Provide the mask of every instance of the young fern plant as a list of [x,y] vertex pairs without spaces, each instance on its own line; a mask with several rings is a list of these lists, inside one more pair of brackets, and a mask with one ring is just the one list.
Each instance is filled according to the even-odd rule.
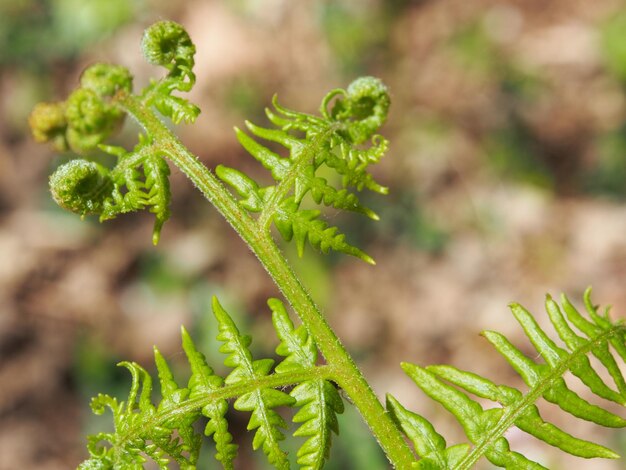
[[[566,317],[553,300],[547,299],[548,314],[566,348],[557,346],[524,308],[514,304],[512,311],[545,361],[539,364],[527,358],[503,336],[494,332],[483,333],[523,378],[529,389],[524,392],[448,366],[421,367],[406,363],[402,368],[426,394],[446,407],[462,424],[470,442],[449,447],[426,419],[409,411],[390,395],[384,408],[304,287],[293,272],[273,238],[272,226],[287,241],[294,240],[301,255],[307,244],[323,252],[339,251],[373,264],[373,259],[322,218],[322,210],[302,208],[304,202],[356,212],[377,220],[378,216],[360,202],[358,195],[364,188],[383,194],[387,191],[368,174],[369,165],[377,163],[387,150],[387,141],[376,133],[386,118],[390,102],[386,87],[372,76],[358,79],[345,89],[332,90],[322,101],[319,116],[293,111],[273,100],[273,108],[266,111],[271,127],[246,123],[249,134],[236,128],[238,142],[273,176],[274,184],[265,187],[241,171],[220,164],[212,174],[161,121],[156,112],[176,123],[194,121],[200,109],[176,93],[192,89],[195,47],[181,25],[165,20],[146,29],[141,47],[148,62],[165,67],[166,75],[134,94],[131,73],[122,66],[93,64],[82,75],[79,88],[64,102],[39,104],[29,118],[35,139],[86,156],[60,166],[49,179],[52,195],[61,206],[83,216],[96,213],[102,221],[145,208],[155,215],[154,244],[170,214],[169,162],[185,173],[246,243],[266,269],[301,322],[296,328],[282,300],[268,300],[278,341],[276,352],[282,361],[254,358],[249,348],[252,339],[242,333],[216,298],[212,301],[225,365],[232,371],[224,377],[215,373],[183,327],[182,344],[192,372],[186,386],[179,386],[162,355],[154,349],[162,400],[153,403],[152,377],[137,363],[123,362],[133,378],[126,402],[102,394],[92,400],[92,409],[99,414],[110,408],[114,418],[114,431],[88,437],[89,458],[79,466],[83,469],[134,469],[151,459],[162,469],[174,463],[185,469],[195,468],[204,439],[195,426],[199,419],[208,420],[203,433],[214,441],[215,457],[225,469],[235,468],[238,447],[229,429],[226,413],[229,407],[249,414],[248,429],[254,432],[252,448],[261,450],[276,469],[289,468],[290,460],[281,446],[288,426],[279,409],[294,408],[295,435],[303,438],[295,459],[301,469],[321,469],[328,459],[333,435],[339,432],[337,415],[345,408],[338,386],[357,408],[394,468],[467,469],[484,457],[503,469],[544,468],[510,449],[503,433],[513,426],[576,456],[614,458],[618,455],[600,445],[575,438],[541,419],[535,404],[542,397],[575,416],[609,427],[624,427],[626,420],[596,405],[590,405],[568,388],[562,377],[569,370],[598,396],[623,405],[626,401],[626,382],[611,349],[626,361],[626,326],[597,313],[586,293],[585,301],[590,320],[586,319],[564,298],[562,304]],[[128,114],[143,129],[132,151],[106,143]],[[118,158],[114,168],[103,167],[91,153],[97,148]],[[595,355],[615,384],[616,390],[604,382],[587,358]],[[484,410],[467,393],[498,402],[499,408]],[[335,172],[337,184],[321,177],[321,170]],[[270,150],[264,141],[278,144],[283,154]]]

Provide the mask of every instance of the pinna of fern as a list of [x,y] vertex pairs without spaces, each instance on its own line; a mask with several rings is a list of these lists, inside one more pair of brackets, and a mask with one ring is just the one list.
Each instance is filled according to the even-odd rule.
[[[258,221],[262,229],[268,229],[272,222],[286,241],[295,240],[298,252],[301,256],[307,243],[325,253],[332,249],[360,258],[372,264],[374,260],[359,249],[347,243],[343,234],[320,218],[321,211],[300,208],[307,194],[315,204],[360,213],[377,221],[378,216],[371,210],[361,204],[356,192],[366,189],[385,194],[388,190],[377,183],[367,170],[370,165],[378,162],[387,150],[387,140],[375,133],[385,121],[390,101],[387,90],[380,80],[372,77],[361,77],[346,88],[330,91],[322,101],[319,116],[293,111],[278,104],[275,96],[272,109],[266,109],[266,115],[274,128],[264,128],[246,121],[247,129],[256,137],[282,146],[288,155],[284,156],[271,150],[241,130],[236,128],[237,138],[244,148],[272,174],[275,184],[263,187],[241,171],[222,165],[216,167],[216,173],[220,179],[230,185],[241,197],[240,204],[251,213],[258,213]],[[319,174],[330,168],[338,180],[336,184]]]
[[[302,326],[295,328],[282,302],[276,299],[269,300],[273,321],[280,343],[275,352],[284,359],[274,367],[274,359],[254,359],[249,349],[251,338],[240,333],[234,321],[215,298],[213,308],[219,331],[217,337],[222,343],[219,351],[227,355],[224,364],[233,370],[224,378],[216,374],[196,347],[186,330],[182,328],[182,345],[192,372],[185,388],[178,385],[165,359],[155,347],[155,357],[162,398],[158,404],[152,404],[152,378],[145,369],[135,363],[121,362],[131,372],[132,384],[128,399],[122,402],[107,395],[99,395],[92,400],[92,410],[101,415],[107,407],[113,412],[115,432],[98,434],[88,437],[90,459],[80,464],[80,469],[140,468],[150,458],[162,469],[174,462],[183,469],[195,469],[203,439],[194,426],[202,416],[208,420],[203,434],[213,437],[216,458],[225,469],[233,469],[238,449],[228,429],[226,414],[229,408],[228,399],[234,399],[233,409],[250,414],[248,430],[254,430],[253,448],[262,450],[275,468],[286,469],[290,467],[286,452],[280,446],[287,423],[274,409],[280,407],[294,407],[298,409],[292,420],[300,425],[293,435],[307,437],[295,456],[300,467],[309,470],[322,468],[329,455],[332,433],[338,433],[336,413],[343,413],[343,402],[336,389],[328,380],[331,374],[329,366],[317,366],[317,349],[313,340]],[[289,395],[283,389],[291,386]]]
[[[567,453],[584,458],[620,458],[615,452],[598,444],[575,437],[541,418],[536,402],[542,397],[573,416],[602,426],[618,428],[626,426],[626,420],[602,407],[589,403],[568,387],[563,377],[568,370],[576,377],[596,396],[623,406],[626,402],[626,383],[614,354],[626,362],[626,327],[622,321],[611,321],[606,310],[604,315],[599,314],[591,302],[589,289],[585,292],[584,301],[589,318],[584,317],[563,295],[560,307],[551,297],[547,297],[546,308],[551,322],[565,347],[558,346],[538,324],[531,314],[518,304],[511,304],[512,313],[543,360],[540,364],[527,357],[502,334],[485,330],[484,335],[522,378],[528,388],[525,393],[513,387],[497,384],[484,377],[446,365],[422,367],[407,362],[402,365],[405,372],[427,395],[445,407],[461,424],[471,444],[462,444],[446,447],[446,441],[425,418],[406,409],[390,394],[387,398],[387,406],[393,417],[414,445],[414,449],[420,458],[416,468],[446,470],[470,469],[483,456],[496,466],[509,469],[545,469],[545,467],[510,449],[505,432],[513,426]],[[609,386],[589,360],[589,355],[595,356],[615,385]],[[489,409],[484,408],[467,393],[495,402],[499,406]]]

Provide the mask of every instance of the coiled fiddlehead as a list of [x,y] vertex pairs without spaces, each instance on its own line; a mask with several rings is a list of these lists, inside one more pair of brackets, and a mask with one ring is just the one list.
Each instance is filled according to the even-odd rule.
[[172,91],[177,90],[187,92],[191,90],[195,82],[195,75],[193,71],[195,47],[188,34],[181,25],[171,21],[161,21],[151,26],[145,31],[142,42],[142,49],[144,56],[149,63],[162,66],[168,70],[167,76],[158,81],[153,81],[143,92],[144,100],[146,104],[154,105],[160,113],[171,118],[176,125],[182,121],[193,122],[200,112],[199,108],[181,97],[172,95]]
[[[565,347],[559,346],[543,331],[530,313],[518,304],[511,304],[511,311],[544,362],[539,364],[526,356],[500,333],[489,331],[482,333],[522,378],[528,387],[526,393],[507,385],[499,385],[484,377],[444,365],[422,367],[408,363],[403,364],[404,371],[425,393],[452,413],[461,424],[471,444],[461,444],[446,448],[446,441],[425,418],[407,410],[393,396],[388,396],[388,408],[405,433],[414,444],[416,452],[421,458],[416,468],[446,470],[470,469],[483,456],[496,466],[511,469],[545,469],[545,467],[510,449],[505,433],[512,425],[546,443],[573,455],[586,458],[619,458],[618,454],[598,444],[574,437],[541,417],[536,402],[542,397],[573,416],[607,427],[626,427],[626,420],[597,405],[590,404],[568,387],[563,377],[568,370],[581,381],[595,395],[622,405],[626,404],[626,382],[610,347],[626,362],[626,327],[622,321],[612,322],[607,313],[600,315],[592,304],[589,289],[585,292],[584,301],[589,318],[585,318],[564,295],[561,302],[562,308],[548,296],[545,306],[551,322]],[[616,390],[609,386],[589,360],[588,355],[595,356],[613,382]],[[466,393],[495,402],[500,407],[485,409]]]
[[36,106],[31,114],[29,121],[34,138],[39,142],[51,141],[57,150],[64,151],[69,149],[80,154],[87,153],[95,149],[120,127],[124,118],[124,113],[113,104],[110,99],[118,90],[130,91],[132,84],[132,77],[125,67],[103,64],[97,64],[86,69],[81,78],[81,87],[74,91],[65,102],[49,103],[41,103]]
[[59,206],[81,215],[99,214],[104,211],[106,198],[113,191],[113,183],[108,169],[97,163],[80,159],[76,159],[63,165],[50,176],[50,186],[53,198]]

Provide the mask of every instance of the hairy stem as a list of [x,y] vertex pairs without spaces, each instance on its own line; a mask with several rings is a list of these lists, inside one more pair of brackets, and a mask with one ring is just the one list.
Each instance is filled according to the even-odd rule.
[[144,128],[154,142],[180,170],[184,172],[248,245],[272,278],[314,339],[323,356],[336,372],[332,377],[346,392],[368,425],[393,466],[400,469],[410,468],[414,457],[401,432],[391,419],[356,365],[310,296],[293,271],[266,228],[259,226],[258,222],[247,214],[213,174],[180,141],[156,116],[133,95],[120,91],[114,100]]

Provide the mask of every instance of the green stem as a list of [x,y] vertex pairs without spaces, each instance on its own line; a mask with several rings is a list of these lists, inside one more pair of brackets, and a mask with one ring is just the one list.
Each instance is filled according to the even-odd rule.
[[414,457],[401,432],[391,419],[347,351],[289,265],[267,230],[260,229],[258,222],[248,215],[214,175],[180,141],[158,118],[135,97],[121,91],[115,98],[118,104],[139,123],[153,139],[156,146],[166,153],[169,159],[190,178],[195,185],[231,225],[261,262],[314,339],[321,353],[337,372],[333,378],[346,392],[368,425],[393,466],[399,469],[410,468]]

